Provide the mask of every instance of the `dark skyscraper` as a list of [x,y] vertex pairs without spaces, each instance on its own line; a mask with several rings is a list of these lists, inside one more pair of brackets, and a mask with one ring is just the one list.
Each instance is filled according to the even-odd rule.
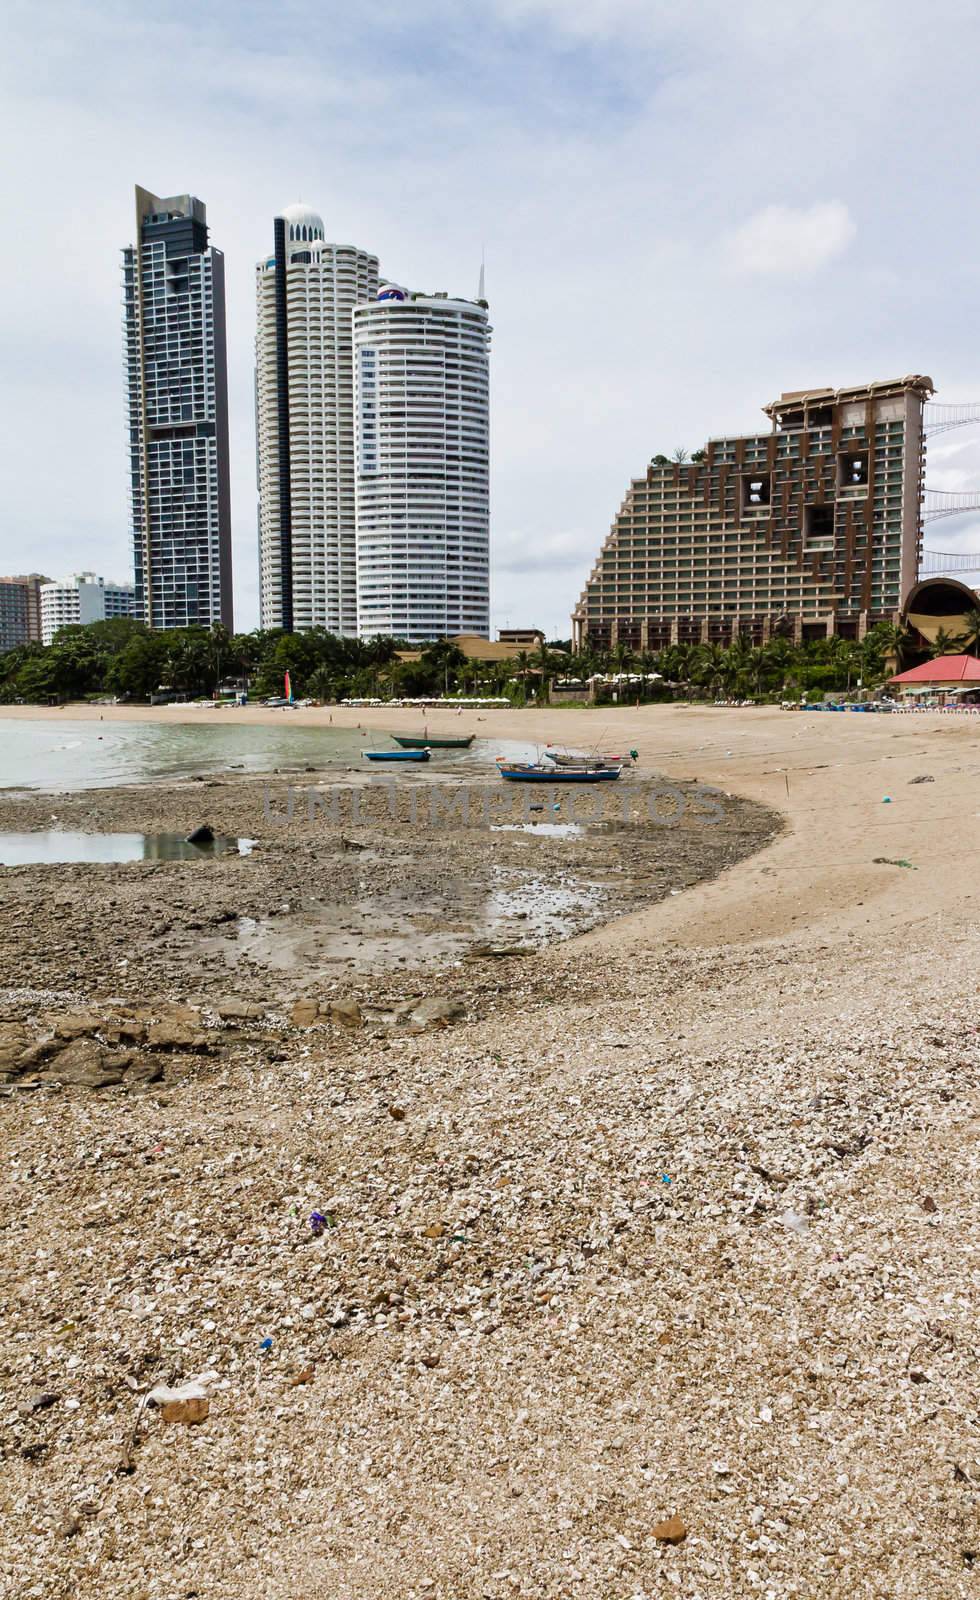
[[220,621],[232,628],[232,587],[224,273],[223,253],[209,246],[205,204],[190,195],[162,198],[136,187],[137,244],[124,249],[125,332],[135,577],[135,613],[158,630]]

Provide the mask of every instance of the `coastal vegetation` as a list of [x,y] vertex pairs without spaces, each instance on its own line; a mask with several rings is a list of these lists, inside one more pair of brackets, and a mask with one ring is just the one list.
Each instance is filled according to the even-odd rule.
[[[469,660],[451,640],[435,641],[410,661],[398,657],[410,651],[403,641],[385,636],[366,641],[340,638],[318,628],[301,634],[271,630],[232,634],[219,625],[154,632],[130,618],[62,628],[48,647],[33,642],[0,655],[0,703],[52,703],[106,696],[142,703],[159,694],[195,698],[245,684],[252,699],[281,694],[287,670],[294,695],[332,701],[348,697],[407,697],[445,694],[502,695],[517,704],[547,698],[552,684],[601,678],[610,680],[598,687],[599,696],[622,692],[639,699],[779,699],[807,694],[842,693],[883,683],[894,670],[926,655],[918,638],[891,624],[878,624],[859,642],[836,637],[797,644],[779,635],[760,645],[741,635],[728,644],[673,644],[658,652],[633,650],[621,642],[608,651],[589,648],[574,654],[568,641],[553,641],[504,661]],[[931,654],[980,647],[980,612],[962,637],[941,633]]]

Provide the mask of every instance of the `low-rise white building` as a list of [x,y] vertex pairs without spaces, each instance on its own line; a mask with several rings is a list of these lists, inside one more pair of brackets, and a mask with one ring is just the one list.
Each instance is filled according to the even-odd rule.
[[60,628],[133,615],[135,594],[133,585],[111,583],[91,572],[83,572],[59,581],[44,582],[40,587],[41,637],[43,645],[49,645]]

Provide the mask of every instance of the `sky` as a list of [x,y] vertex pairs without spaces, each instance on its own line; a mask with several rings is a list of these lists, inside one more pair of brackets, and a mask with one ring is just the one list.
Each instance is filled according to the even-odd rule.
[[[254,264],[271,249],[273,215],[299,198],[322,213],[329,238],[378,253],[383,273],[418,288],[474,296],[484,252],[493,332],[491,565],[493,626],[538,626],[559,639],[629,484],[655,453],[769,425],[758,409],[783,391],[926,372],[945,402],[980,400],[980,209],[976,204],[980,14],[972,0],[684,0],[413,0],[413,4],[229,0],[7,0],[0,101],[6,248],[0,254],[3,436],[0,571],[131,573],[119,250],[133,239],[133,186],[201,197],[226,264],[236,627],[258,623],[253,387]],[[980,426],[942,435],[928,454],[932,488],[980,488]],[[980,550],[980,519],[963,516],[927,528],[927,547]]]

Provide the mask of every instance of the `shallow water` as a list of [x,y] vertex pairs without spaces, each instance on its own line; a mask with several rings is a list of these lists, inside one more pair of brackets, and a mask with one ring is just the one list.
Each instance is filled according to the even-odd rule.
[[206,960],[220,955],[231,967],[244,962],[265,969],[292,971],[302,968],[308,976],[324,976],[339,968],[367,973],[404,965],[420,967],[461,959],[476,944],[491,943],[526,951],[553,939],[567,937],[575,928],[595,919],[601,893],[598,884],[582,881],[547,882],[507,869],[494,868],[490,886],[454,897],[451,906],[436,903],[422,910],[413,895],[397,890],[343,902],[311,901],[274,918],[239,917],[228,933],[207,937],[201,944]]
[[[235,711],[211,712],[212,721],[194,724],[5,720],[0,731],[0,789],[36,789],[53,792],[75,792],[84,789],[179,779],[205,773],[321,770],[354,766],[359,770],[372,769],[362,756],[363,749],[395,747],[382,731],[291,726],[287,710],[281,724],[258,726],[234,722]],[[500,755],[523,760],[534,759],[535,747],[518,742],[477,739],[469,749],[437,751],[423,770],[431,774],[448,769],[483,767]]]
[[120,863],[143,861],[202,860],[232,853],[250,855],[254,840],[217,837],[211,844],[195,845],[179,834],[93,833],[65,830],[0,833],[0,865],[17,866],[33,864]]

